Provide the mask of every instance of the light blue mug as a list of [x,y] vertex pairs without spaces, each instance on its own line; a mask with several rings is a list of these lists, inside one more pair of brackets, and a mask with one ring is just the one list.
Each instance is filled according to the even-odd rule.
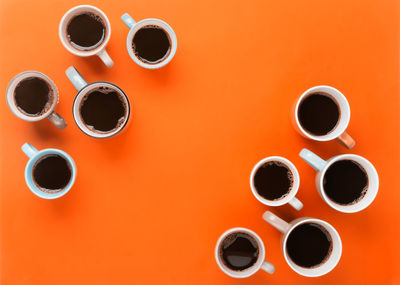
[[[176,52],[177,46],[177,39],[175,33],[171,27],[165,22],[159,19],[151,18],[146,19],[136,22],[133,19],[129,14],[125,13],[122,17],[123,22],[127,25],[130,30],[127,39],[127,49],[130,56],[137,64],[145,68],[150,69],[155,69],[160,68],[164,66],[169,63],[174,56]],[[145,62],[138,58],[138,57],[135,53],[133,46],[133,40],[136,32],[147,26],[155,26],[160,28],[168,35],[170,42],[170,49],[167,55],[160,61],[153,63],[149,62]]]
[[[26,166],[25,171],[25,179],[27,184],[29,188],[33,193],[39,197],[46,199],[55,199],[63,196],[70,190],[74,183],[76,176],[76,166],[72,158],[68,154],[63,151],[56,149],[44,149],[39,151],[29,143],[25,143],[22,147],[22,151],[30,158]],[[37,161],[48,155],[58,155],[62,157],[66,160],[69,165],[71,172],[71,176],[69,182],[63,189],[51,191],[42,189],[34,182],[33,175],[33,171]]]

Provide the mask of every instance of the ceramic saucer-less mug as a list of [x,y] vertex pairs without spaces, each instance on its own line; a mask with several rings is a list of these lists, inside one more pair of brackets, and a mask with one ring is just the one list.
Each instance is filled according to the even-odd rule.
[[[110,39],[111,33],[111,26],[109,21],[107,17],[104,12],[97,8],[93,6],[89,5],[80,5],[69,9],[62,18],[59,25],[59,36],[62,43],[67,50],[73,54],[82,57],[87,57],[91,56],[96,55],[100,58],[107,67],[112,67],[114,63],[108,54],[105,48],[108,43]],[[72,20],[76,17],[86,14],[90,15],[94,17],[98,17],[98,19],[102,24],[104,28],[104,35],[98,43],[94,45],[89,48],[85,49],[78,47],[70,40],[67,29]]]
[[[123,22],[127,25],[130,30],[127,39],[127,49],[130,56],[134,62],[143,67],[149,69],[155,69],[160,68],[164,66],[169,63],[174,56],[176,52],[177,46],[177,39],[175,33],[171,27],[165,22],[159,19],[150,18],[135,22],[129,14],[125,13],[122,17]],[[135,50],[133,42],[136,34],[141,31],[150,27],[157,28],[163,31],[167,35],[169,43],[169,48],[165,55],[159,59],[153,62],[144,60],[139,56],[137,51]],[[152,45],[151,40],[147,44]],[[154,44],[160,44],[155,42]]]
[[[295,128],[301,135],[309,139],[319,141],[326,141],[335,140],[350,149],[355,145],[355,141],[345,132],[350,120],[350,106],[345,96],[338,90],[329,86],[322,85],[313,87],[305,91],[297,100],[292,113],[292,121]],[[306,108],[303,103],[314,95],[319,95],[319,98],[325,97],[324,106],[326,107],[324,110],[328,110],[337,109],[337,117],[333,119],[327,115],[328,112],[320,113],[321,105],[310,105]],[[325,117],[324,123],[325,132],[317,134],[310,131],[307,126],[302,124],[302,116],[300,113],[303,107],[304,107],[309,117],[307,120],[316,120],[314,127],[321,128],[321,116]],[[327,133],[325,127],[328,122],[328,117],[332,124],[332,128]],[[326,104],[331,101],[330,108],[327,108]],[[334,116],[333,113],[329,112],[330,116]],[[320,99],[318,104],[323,104]]]
[[[39,121],[43,119],[48,118],[56,127],[60,129],[64,129],[67,125],[66,121],[57,113],[54,111],[55,107],[58,103],[59,99],[59,94],[56,86],[52,80],[49,77],[42,73],[37,71],[26,71],[17,75],[9,82],[6,93],[6,97],[8,105],[10,109],[17,117],[26,121],[32,122]],[[48,101],[42,112],[38,114],[29,114],[22,110],[18,105],[15,98],[16,94],[16,90],[21,83],[27,80],[32,80],[35,79],[39,79],[46,83],[49,90],[49,96]]]
[[[75,181],[76,177],[76,167],[72,157],[63,151],[62,150],[49,148],[50,149],[44,149],[39,151],[30,144],[26,142],[22,147],[22,151],[30,158],[26,166],[25,171],[25,177],[26,183],[30,190],[36,195],[41,198],[48,199],[54,199],[59,198],[65,195],[72,187]],[[57,189],[48,189],[41,186],[39,182],[35,180],[34,171],[38,166],[40,162],[49,157],[55,157],[53,156],[61,157],[65,162],[67,170],[70,174],[69,179],[65,185],[61,188]],[[53,168],[49,173],[45,173],[41,169],[41,175],[47,175],[54,177],[54,175],[59,174],[60,168]]]
[[[265,271],[270,274],[273,274],[276,268],[269,262],[265,260],[265,247],[260,237],[254,232],[250,230],[245,228],[238,227],[236,228],[232,228],[223,233],[218,240],[215,249],[215,258],[218,265],[223,272],[229,276],[236,278],[245,278],[250,276],[254,274],[261,269]],[[239,243],[238,238],[242,239],[242,243],[244,242],[243,237],[247,242],[251,242],[249,240],[250,238],[252,244],[251,248],[256,249],[257,255],[255,259],[251,265],[246,264],[246,268],[238,270],[231,268],[226,262],[223,256],[225,247],[231,245],[235,242]],[[241,255],[240,249],[236,248],[236,245],[233,245],[234,249],[233,250],[236,256],[232,256],[229,258],[235,259]],[[248,262],[246,260],[232,260],[238,263]],[[245,246],[247,251],[249,246]]]
[[[360,211],[368,207],[374,200],[377,194],[379,186],[379,179],[378,174],[374,166],[366,159],[360,156],[352,154],[346,154],[335,156],[325,161],[314,153],[307,149],[302,149],[299,156],[303,159],[312,167],[317,171],[316,180],[316,186],[321,197],[329,206],[338,211],[346,213],[352,213]],[[338,202],[331,199],[327,193],[324,185],[327,180],[326,174],[334,164],[342,161],[350,161],[359,167],[365,174],[368,181],[365,190],[354,200],[344,204]],[[350,180],[353,176],[349,177],[339,177],[346,182],[345,187],[353,187]],[[338,176],[335,180],[339,180]]]

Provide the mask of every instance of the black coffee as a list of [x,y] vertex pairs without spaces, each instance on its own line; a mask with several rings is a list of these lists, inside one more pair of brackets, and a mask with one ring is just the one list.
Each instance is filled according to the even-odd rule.
[[71,167],[65,158],[59,155],[51,154],[43,157],[37,161],[33,168],[33,178],[36,185],[40,188],[45,191],[52,191],[61,190],[67,186],[70,181],[72,173]]
[[330,97],[322,93],[316,93],[308,96],[300,103],[298,111],[298,116],[301,126],[308,132],[314,135],[320,136],[325,135],[332,131],[336,126],[339,120],[340,115],[340,111],[338,106],[336,102]]
[[328,232],[320,226],[314,223],[304,223],[294,228],[287,238],[286,249],[291,260],[299,266],[309,268],[322,264],[330,255],[332,248],[332,241]]
[[16,105],[20,111],[27,115],[34,116],[39,116],[47,111],[51,104],[51,100],[53,95],[51,89],[46,81],[40,78],[36,77],[31,77],[24,79],[18,83],[14,91],[14,96]]
[[72,46],[80,50],[89,50],[93,49],[102,43],[105,37],[106,31],[105,25],[100,17],[92,13],[84,13],[75,16],[71,19],[67,26],[67,32],[68,38]]
[[281,163],[276,161],[270,161],[259,167],[255,174],[254,179],[254,185],[258,193],[264,198],[268,200],[277,200],[282,198],[287,195],[290,191],[293,185],[293,176],[292,172],[288,168],[288,167]]
[[120,94],[116,90],[106,87],[101,87],[91,90],[83,99],[80,108],[80,112],[82,119],[87,126],[89,128],[94,131],[103,132],[110,132],[116,129],[124,122],[126,115],[126,107]]
[[137,57],[142,61],[146,63],[153,64],[159,63],[165,59],[169,55],[171,45],[169,37],[165,30],[157,26],[152,25],[148,25],[143,27],[135,33],[132,44],[132,47]]
[[220,253],[222,257],[223,262],[229,269],[239,271],[244,270],[252,266],[257,261],[259,252],[258,245],[256,241],[252,237],[245,233],[237,232],[239,233],[233,233],[227,236],[222,243]]
[[333,201],[339,204],[346,205],[355,203],[364,196],[367,190],[369,181],[367,173],[361,165],[351,160],[341,160],[333,163],[326,171],[324,176],[323,185],[326,195]]

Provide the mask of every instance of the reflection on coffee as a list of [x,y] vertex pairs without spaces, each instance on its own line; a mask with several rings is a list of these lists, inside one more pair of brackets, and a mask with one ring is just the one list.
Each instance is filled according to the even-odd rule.
[[307,268],[311,268],[323,264],[328,258],[332,250],[332,241],[331,237],[327,231],[319,225],[315,223],[310,222],[308,223],[304,223],[297,226],[291,231],[287,239],[286,248],[288,255],[293,262],[299,266]]
[[324,193],[333,201],[339,204],[344,205],[354,204],[364,197],[367,190],[369,181],[367,173],[361,165],[352,160],[340,160],[335,162],[326,170],[323,181]]
[[106,32],[106,28],[101,17],[92,13],[87,12],[87,13],[78,14],[71,19],[67,26],[67,32],[68,38],[72,46],[79,50],[91,50],[95,48],[100,45],[103,41],[105,37]]
[[33,167],[33,179],[38,188],[45,192],[49,192],[60,191],[67,186],[71,179],[72,174],[72,170],[70,165],[68,161],[63,157],[59,155],[55,154],[47,155],[42,157],[37,161]]
[[229,268],[236,271],[241,271],[251,267],[255,264],[258,258],[259,252],[259,248],[257,243],[255,239],[246,233],[240,232],[235,232],[237,233],[232,233],[225,237],[220,247],[220,254],[222,258],[223,263]]
[[335,129],[339,121],[340,115],[340,111],[338,106],[335,100],[328,95],[321,93],[315,93],[308,96],[302,100],[299,106],[298,111],[298,118],[301,125],[305,130],[313,135],[320,136],[326,135]]
[[18,83],[14,91],[14,97],[16,105],[20,111],[26,115],[31,116],[39,116],[45,113],[51,106],[53,98],[53,91],[47,82],[41,78],[37,77],[30,77],[22,80]]
[[138,30],[135,34],[133,38],[132,47],[135,54],[139,59],[145,63],[152,64],[156,64],[162,61],[169,55],[171,47],[170,39],[166,31],[160,27],[155,25],[146,25]]
[[83,98],[80,107],[80,114],[83,121],[89,129],[95,132],[104,133],[112,132],[123,124],[127,116],[127,107],[124,102],[121,94],[117,90],[107,87],[100,87],[90,90]]
[[282,163],[278,161],[271,161],[267,162],[258,168],[254,176],[254,185],[259,195],[268,200],[278,200],[284,197],[289,193],[292,188],[293,184],[293,175],[291,171],[287,166]]

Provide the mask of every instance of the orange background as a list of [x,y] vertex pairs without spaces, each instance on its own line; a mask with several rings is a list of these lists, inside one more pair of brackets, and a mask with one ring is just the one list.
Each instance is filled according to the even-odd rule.
[[[58,22],[68,9],[83,2],[44,0],[0,0],[0,83],[3,91],[14,75],[25,70],[39,70],[52,78],[60,90],[60,102],[56,110],[70,123],[66,130],[59,131],[47,121],[32,124],[18,119],[8,110],[5,100],[0,104],[1,142],[0,213],[1,257],[0,263],[1,284],[322,284],[400,284],[399,141],[399,1],[353,0],[328,1],[314,0],[187,1],[179,0],[123,1],[90,1],[106,13],[112,25],[112,35],[107,49],[116,64],[109,70],[96,58],[79,58],[65,51],[58,37]],[[376,200],[368,209],[356,214],[342,214],[328,207],[318,196],[314,183],[315,172],[297,154],[305,146],[325,158],[350,152],[335,142],[319,143],[305,140],[293,130],[290,120],[290,108],[297,96],[310,87],[319,84],[330,84],[342,91],[350,102],[352,115],[348,131],[358,142],[351,152],[365,156],[377,167],[381,184]],[[339,264],[329,275],[314,279],[298,276],[285,262],[280,248],[279,233],[261,219],[261,214],[268,209],[253,197],[248,182],[251,169],[258,160],[268,155],[281,155],[294,162],[302,176],[298,198],[304,202],[304,209],[298,212],[287,206],[271,209],[287,220],[302,216],[321,218],[336,227],[343,240],[343,255]],[[112,139],[96,140],[84,135],[73,122],[71,108],[76,91],[63,72],[73,64],[88,81],[105,80],[119,85],[127,94],[133,104],[133,115],[127,131]],[[65,150],[74,158],[78,168],[77,182],[67,196],[54,201],[41,200],[30,192],[24,181],[24,169],[28,159],[19,148],[26,141],[40,149],[53,147]],[[128,29],[119,18],[127,11],[137,20],[152,17],[164,19],[174,28],[178,38],[178,53],[167,67],[154,71],[142,69],[130,59],[125,46]],[[223,274],[214,261],[214,247],[218,237],[227,229],[236,226],[248,227],[260,235],[266,246],[266,258],[278,268],[272,276],[261,271],[246,280],[235,280]]]

